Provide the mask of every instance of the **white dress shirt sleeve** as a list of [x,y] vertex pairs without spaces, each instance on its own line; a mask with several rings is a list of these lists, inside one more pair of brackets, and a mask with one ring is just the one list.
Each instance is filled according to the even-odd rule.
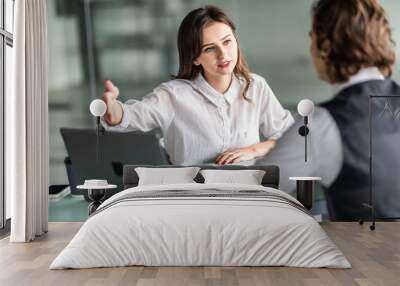
[[262,80],[262,85],[260,89],[261,97],[260,103],[262,104],[260,118],[260,130],[263,136],[268,139],[276,139],[280,138],[285,131],[295,122],[290,112],[282,107],[282,106],[265,80]]
[[132,131],[141,131],[146,132],[159,127],[162,131],[166,130],[172,121],[174,116],[173,99],[173,95],[165,84],[162,84],[149,93],[141,100],[130,99],[124,103],[117,101],[121,106],[123,110],[123,115],[122,120],[119,125],[113,126],[109,126],[103,117],[101,121],[106,130],[123,132]]

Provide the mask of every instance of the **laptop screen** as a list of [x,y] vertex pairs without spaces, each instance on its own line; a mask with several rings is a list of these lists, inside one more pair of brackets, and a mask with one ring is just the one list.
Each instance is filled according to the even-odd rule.
[[111,132],[105,131],[103,135],[97,136],[95,129],[81,129],[61,128],[60,131],[73,167],[76,177],[77,185],[82,184],[87,179],[107,179],[109,184],[114,184],[118,185],[117,191],[123,190],[122,179],[122,173],[123,165],[127,164],[144,165],[162,165],[169,164],[167,154],[159,142],[161,136],[159,132],[155,131],[145,133],[141,132]]

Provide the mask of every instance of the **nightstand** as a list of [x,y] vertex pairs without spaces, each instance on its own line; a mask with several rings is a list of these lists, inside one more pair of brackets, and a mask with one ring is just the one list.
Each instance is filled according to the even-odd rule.
[[94,186],[80,185],[75,188],[80,189],[87,189],[88,191],[88,196],[91,201],[91,202],[88,207],[89,216],[94,212],[96,211],[103,201],[102,200],[104,199],[106,191],[108,190],[117,188],[117,186],[116,185],[98,186]]
[[322,179],[319,177],[289,177],[290,180],[292,180],[296,181],[297,200],[303,204],[306,209],[311,210],[313,205],[313,199],[314,187],[315,181],[319,181]]

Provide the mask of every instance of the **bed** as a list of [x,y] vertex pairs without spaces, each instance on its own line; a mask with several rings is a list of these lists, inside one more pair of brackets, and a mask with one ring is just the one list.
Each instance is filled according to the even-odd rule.
[[254,169],[265,170],[261,185],[251,185],[232,183],[205,183],[200,173],[195,178],[196,183],[138,186],[139,177],[135,170],[137,166],[124,166],[123,182],[125,190],[108,199],[92,214],[72,240],[50,265],[50,269],[109,267],[136,265],[153,266],[276,266],[350,268],[350,263],[305,208],[294,198],[278,189],[279,181],[279,168],[275,166],[199,166],[202,170],[207,169],[239,170]]

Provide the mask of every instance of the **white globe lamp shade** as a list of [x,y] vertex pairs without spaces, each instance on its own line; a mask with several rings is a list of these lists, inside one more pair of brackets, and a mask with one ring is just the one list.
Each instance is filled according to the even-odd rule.
[[311,100],[307,99],[302,99],[298,104],[297,109],[299,114],[304,117],[309,116],[314,110],[314,104]]
[[107,107],[104,101],[100,99],[96,99],[92,101],[89,108],[92,115],[98,117],[102,116],[106,113]]

